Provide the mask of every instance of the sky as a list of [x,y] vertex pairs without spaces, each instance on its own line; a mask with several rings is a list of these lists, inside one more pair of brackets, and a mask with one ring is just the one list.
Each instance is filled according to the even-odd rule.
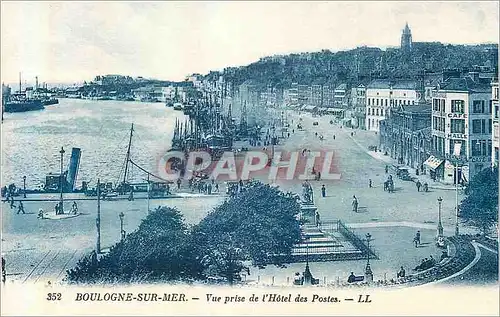
[[1,70],[2,82],[15,83],[21,71],[24,80],[31,81],[38,75],[40,82],[63,83],[91,80],[98,74],[119,74],[169,80],[182,80],[191,73],[206,73],[211,70],[221,70],[225,67],[247,65],[267,55],[326,50],[336,51],[349,49],[364,45],[380,47],[399,46],[401,31],[407,21],[411,29],[414,41],[436,41],[455,44],[498,43],[499,33],[498,2],[313,2],[85,2],[15,2],[1,1]]

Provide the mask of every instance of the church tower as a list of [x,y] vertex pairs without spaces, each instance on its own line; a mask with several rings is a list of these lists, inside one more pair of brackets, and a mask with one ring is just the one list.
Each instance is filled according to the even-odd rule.
[[411,31],[408,25],[408,23],[406,23],[405,27],[402,32],[401,39],[401,50],[405,51],[403,52],[407,52],[411,51],[412,45],[412,38]]

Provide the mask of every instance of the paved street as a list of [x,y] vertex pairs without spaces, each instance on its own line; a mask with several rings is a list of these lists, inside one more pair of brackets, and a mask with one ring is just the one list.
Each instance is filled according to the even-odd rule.
[[[437,198],[442,196],[442,220],[444,226],[455,226],[455,190],[433,189],[426,193],[417,191],[415,182],[398,180],[393,171],[388,173],[392,174],[395,184],[395,193],[390,193],[383,191],[383,183],[388,177],[385,171],[386,162],[376,159],[368,153],[367,145],[378,145],[378,137],[374,132],[341,128],[336,124],[330,124],[331,116],[313,118],[310,114],[303,113],[299,116],[303,119],[304,130],[293,133],[280,147],[289,150],[301,150],[305,148],[315,150],[333,148],[338,159],[339,169],[342,175],[341,180],[331,181],[312,181],[315,195],[315,201],[323,220],[331,220],[340,219],[348,223],[398,221],[414,222],[420,224],[437,224],[438,212],[438,205]],[[297,181],[292,183],[287,181],[277,182],[282,188],[301,193],[301,183]],[[351,203],[354,194],[359,202],[359,213],[352,212]],[[328,197],[322,198],[320,189],[322,184],[326,185]],[[294,125],[298,124],[298,115],[293,113]],[[325,137],[323,141],[314,135],[317,132]],[[369,178],[373,183],[373,188],[369,188]],[[354,138],[350,137],[351,132],[355,132]],[[314,121],[318,122],[318,126],[313,126]]]

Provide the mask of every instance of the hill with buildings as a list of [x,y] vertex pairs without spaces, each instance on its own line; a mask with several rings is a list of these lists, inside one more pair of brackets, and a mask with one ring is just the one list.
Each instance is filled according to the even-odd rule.
[[215,80],[221,75],[235,87],[249,80],[263,87],[270,85],[277,87],[289,87],[292,82],[307,85],[319,84],[352,83],[368,81],[375,78],[402,79],[413,79],[424,71],[435,73],[448,69],[457,69],[463,72],[486,68],[490,70],[497,67],[498,53],[498,44],[462,45],[454,45],[437,42],[412,42],[410,29],[407,25],[401,34],[401,48],[388,48],[384,50],[379,48],[365,46],[346,51],[332,52],[328,50],[306,53],[265,57],[256,62],[246,66],[225,68],[222,72],[211,72],[204,77],[209,80]]

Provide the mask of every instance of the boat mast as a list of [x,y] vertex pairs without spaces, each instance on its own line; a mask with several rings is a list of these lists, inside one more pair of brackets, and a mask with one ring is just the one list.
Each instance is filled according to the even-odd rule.
[[128,165],[130,158],[131,145],[133,132],[133,123],[132,123],[130,131],[130,134],[128,146],[126,158],[124,175],[123,180],[123,184],[125,184],[128,170]]

